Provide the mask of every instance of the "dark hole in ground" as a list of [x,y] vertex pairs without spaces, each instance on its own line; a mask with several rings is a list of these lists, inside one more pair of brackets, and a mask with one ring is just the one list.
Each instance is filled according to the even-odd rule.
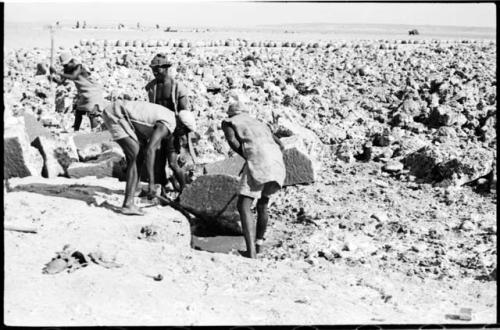
[[208,226],[206,221],[197,218],[195,219],[191,219],[191,246],[196,250],[219,253],[229,253],[232,251],[245,251],[246,249],[245,241],[243,236],[227,231],[212,225]]

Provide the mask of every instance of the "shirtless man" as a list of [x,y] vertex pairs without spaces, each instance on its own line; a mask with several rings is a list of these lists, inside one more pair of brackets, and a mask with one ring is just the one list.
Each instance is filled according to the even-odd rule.
[[143,211],[134,204],[134,195],[139,182],[139,170],[142,164],[138,160],[138,155],[142,151],[145,156],[145,164],[149,182],[148,197],[152,198],[156,195],[154,167],[156,152],[162,141],[173,139],[179,134],[185,134],[196,129],[195,119],[192,113],[188,111],[180,111],[177,122],[175,114],[171,111],[166,111],[163,106],[143,101],[119,101],[108,103],[102,113],[91,113],[91,117],[102,116],[104,124],[111,134],[113,139],[119,144],[125,153],[127,165],[125,197],[121,211],[125,215],[143,215]]
[[[155,78],[147,84],[145,88],[150,102],[164,106],[166,110],[173,111],[176,115],[182,111],[189,111],[190,107],[187,90],[185,86],[174,78],[173,63],[169,60],[165,54],[159,53],[151,61],[150,66]],[[180,153],[182,145],[188,145],[189,141],[189,134],[177,134],[175,139],[164,141],[157,153],[158,162],[162,164],[164,159],[169,158],[169,164],[173,171],[176,181],[173,181],[174,185],[178,184],[177,190],[182,191],[187,182],[187,176],[177,162]],[[166,176],[159,179],[159,183],[163,185],[167,183]],[[192,148],[188,148],[194,162],[195,158]]]

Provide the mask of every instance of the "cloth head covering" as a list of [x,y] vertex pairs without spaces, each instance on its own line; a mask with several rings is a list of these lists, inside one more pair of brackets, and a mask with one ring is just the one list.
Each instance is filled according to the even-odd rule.
[[241,102],[242,101],[238,101],[233,103],[232,103],[229,105],[227,113],[229,117],[232,117],[236,115],[245,113],[249,113],[249,110],[245,103]]
[[73,57],[72,56],[69,52],[64,52],[60,54],[59,57],[60,60],[62,65],[65,65],[69,63]]
[[189,130],[193,132],[196,131],[196,121],[194,115],[191,111],[185,110],[181,110],[178,114],[178,116],[180,120]]
[[166,55],[162,53],[159,53],[153,58],[150,65],[151,67],[167,65],[165,66],[171,66],[172,64],[173,63],[169,60],[168,59]]
[[247,105],[248,101],[249,101],[247,96],[241,91],[237,90],[233,90],[229,92],[229,99],[230,105],[229,105],[227,113],[229,117],[235,116],[235,115],[243,113],[249,113],[249,109]]

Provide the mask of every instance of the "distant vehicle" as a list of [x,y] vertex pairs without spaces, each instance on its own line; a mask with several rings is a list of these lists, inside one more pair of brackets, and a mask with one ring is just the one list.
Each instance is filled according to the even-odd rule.
[[177,30],[170,28],[172,27],[168,27],[163,31],[166,32],[177,32]]
[[409,33],[407,34],[412,35],[419,35],[419,33],[417,29],[413,29],[407,32]]

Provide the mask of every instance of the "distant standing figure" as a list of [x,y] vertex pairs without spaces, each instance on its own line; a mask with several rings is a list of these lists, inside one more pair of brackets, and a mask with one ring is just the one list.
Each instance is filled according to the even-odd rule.
[[[63,82],[67,79],[73,81],[77,90],[77,93],[75,105],[75,113],[74,130],[78,131],[82,122],[83,116],[91,112],[95,111],[97,106],[97,111],[102,110],[104,101],[103,91],[103,87],[91,77],[90,72],[83,67],[79,60],[67,53],[61,53],[60,58],[61,63],[63,66],[63,72],[58,74],[60,78],[59,83]],[[97,128],[97,124],[91,120],[91,129]],[[50,70],[51,74],[57,73],[55,69],[51,66]]]
[[[246,160],[240,179],[240,185],[237,206],[239,212],[247,249],[247,256],[254,259],[257,253],[261,252],[268,221],[267,209],[270,195],[278,191],[284,183],[286,172],[282,153],[284,147],[280,140],[273,134],[267,125],[248,115],[247,107],[241,102],[231,103],[228,109],[228,118],[222,122],[222,128],[230,147]],[[254,199],[258,199],[257,204],[257,219],[256,230],[253,229],[253,222],[250,209]]]

